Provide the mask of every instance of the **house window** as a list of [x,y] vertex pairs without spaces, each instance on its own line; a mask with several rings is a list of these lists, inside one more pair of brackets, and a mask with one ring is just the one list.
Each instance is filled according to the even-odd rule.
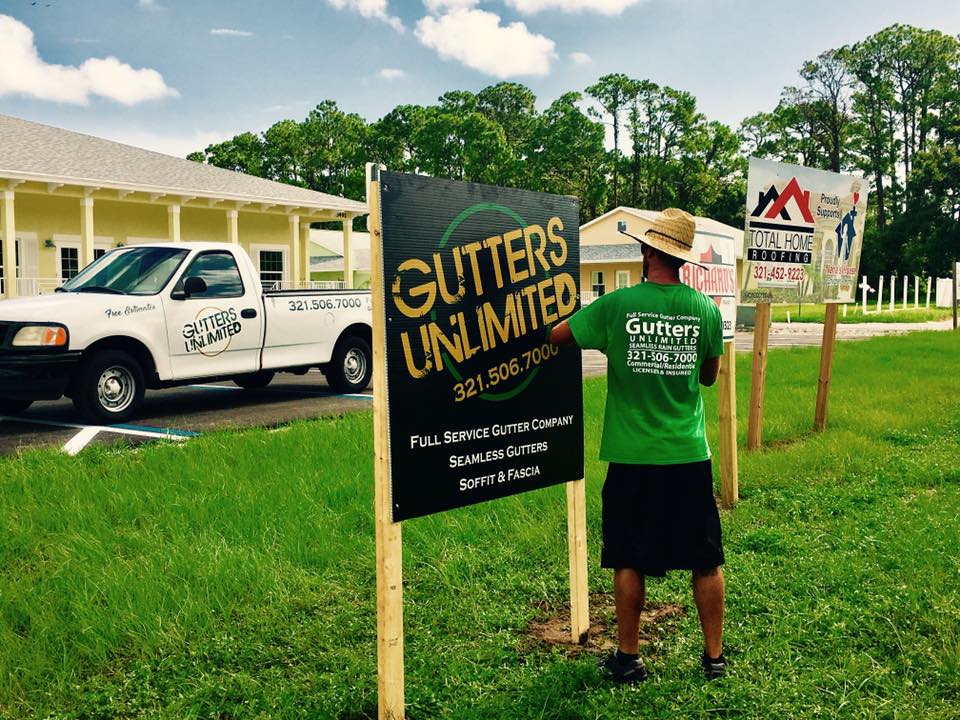
[[620,289],[622,288],[629,287],[630,283],[630,270],[617,270],[615,278],[616,284],[616,289]]
[[75,247],[60,247],[60,271],[61,281],[65,282],[77,276],[80,270],[79,261],[79,249]]
[[107,251],[105,248],[95,248],[93,255],[94,260],[98,259],[105,255]]
[[605,291],[603,273],[602,271],[592,271],[591,278],[592,292],[598,297],[603,295]]
[[[6,290],[4,277],[3,273],[5,260],[3,256],[3,243],[0,241],[0,296],[3,296]],[[20,250],[19,239],[15,241],[16,255],[16,266],[19,271],[20,264]]]
[[278,250],[261,250],[259,253],[259,269],[260,279],[264,289],[271,289],[276,290],[281,289],[284,276],[284,255],[282,251]]

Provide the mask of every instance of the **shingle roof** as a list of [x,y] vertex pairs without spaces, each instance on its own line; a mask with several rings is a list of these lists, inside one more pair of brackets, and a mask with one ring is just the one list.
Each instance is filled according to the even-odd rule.
[[627,244],[607,245],[580,245],[580,252],[581,263],[592,263],[626,261],[642,262],[642,247],[640,243],[635,242]]
[[187,160],[87,135],[0,114],[0,176],[18,179],[46,181],[143,191],[320,208],[362,214],[367,212],[366,204],[352,200]]

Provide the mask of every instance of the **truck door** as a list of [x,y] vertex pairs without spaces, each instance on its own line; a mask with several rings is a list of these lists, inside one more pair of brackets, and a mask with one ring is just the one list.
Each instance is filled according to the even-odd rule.
[[[233,254],[228,249],[200,252],[183,271],[164,301],[172,376],[175,380],[250,373],[259,370],[264,318],[256,288],[245,286]],[[206,288],[184,295],[187,278],[199,278]]]

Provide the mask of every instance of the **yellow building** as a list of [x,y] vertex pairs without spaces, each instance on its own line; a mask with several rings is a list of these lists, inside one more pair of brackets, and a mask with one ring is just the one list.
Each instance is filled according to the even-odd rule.
[[[639,236],[642,231],[643,224],[654,220],[658,212],[625,207],[618,207],[596,218],[580,227],[581,277],[581,300],[586,303],[607,292],[638,283],[642,277],[642,257],[640,243],[618,232],[618,222],[623,221],[627,223],[627,231]],[[696,234],[732,236],[736,248],[738,279],[742,269],[743,229],[733,227],[705,217],[695,216]]]
[[[49,293],[105,251],[115,247],[153,242],[210,241],[239,244],[249,252],[265,285],[274,288],[308,287],[310,282],[310,222],[340,221],[345,258],[350,258],[351,220],[368,212],[364,203],[222,169],[0,114],[0,298]],[[349,266],[344,277],[354,278]]]

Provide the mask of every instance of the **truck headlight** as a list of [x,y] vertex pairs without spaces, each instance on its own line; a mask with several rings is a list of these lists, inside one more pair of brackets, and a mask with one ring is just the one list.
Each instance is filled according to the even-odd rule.
[[68,335],[66,330],[63,326],[43,325],[31,325],[20,328],[13,339],[12,346],[17,347],[66,347],[68,343]]

